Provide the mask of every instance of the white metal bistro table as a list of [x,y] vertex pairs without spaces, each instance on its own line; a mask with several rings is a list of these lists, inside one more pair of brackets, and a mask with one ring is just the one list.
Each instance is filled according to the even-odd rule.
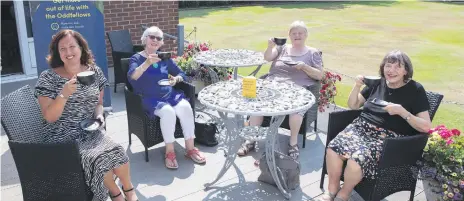
[[234,74],[233,78],[237,80],[238,74],[238,67],[244,67],[259,66],[249,75],[255,75],[260,69],[263,64],[267,63],[262,52],[258,52],[250,50],[242,49],[216,49],[214,50],[202,51],[195,55],[193,59],[196,63],[202,64],[208,67],[233,68],[234,68]]
[[[201,103],[207,107],[218,111],[225,124],[226,130],[226,135],[224,143],[226,160],[223,167],[217,176],[215,180],[210,183],[205,184],[206,188],[212,186],[222,177],[235,161],[237,151],[238,151],[242,142],[241,138],[257,141],[266,140],[266,160],[273,178],[284,197],[290,200],[291,194],[285,190],[277,177],[276,165],[274,156],[276,136],[279,127],[286,115],[307,110],[315,103],[315,98],[312,93],[302,87],[297,85],[290,81],[265,80],[257,79],[257,97],[253,99],[246,98],[242,96],[242,82],[238,80],[221,81],[208,86],[202,89],[199,94],[198,98]],[[244,115],[255,116],[273,116],[269,127],[264,127],[244,126]]]

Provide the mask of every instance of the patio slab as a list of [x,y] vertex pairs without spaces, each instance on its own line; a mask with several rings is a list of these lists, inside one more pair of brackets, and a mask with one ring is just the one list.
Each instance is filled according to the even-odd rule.
[[[164,150],[163,143],[149,149],[149,163],[145,162],[143,146],[136,136],[132,136],[133,143],[129,146],[128,137],[127,119],[123,91],[119,89],[117,94],[112,93],[113,113],[107,118],[107,134],[126,149],[131,161],[131,168],[132,180],[141,201],[157,201],[174,200],[178,201],[207,200],[251,200],[262,201],[286,200],[280,194],[277,188],[257,181],[260,171],[252,164],[261,154],[253,151],[248,157],[237,157],[236,166],[231,167],[227,172],[211,189],[205,190],[203,184],[213,180],[222,167],[225,158],[220,144],[215,147],[209,147],[199,146],[199,148],[207,157],[207,165],[197,165],[182,157],[184,146],[183,139],[177,139],[176,150],[178,157],[179,169],[174,171],[166,169],[164,165],[163,154]],[[322,194],[319,184],[325,144],[328,112],[334,109],[330,107],[328,111],[319,114],[318,125],[320,132],[316,133],[308,133],[307,137],[306,148],[302,149],[300,154],[301,168],[300,187],[292,192],[292,200],[312,200]],[[7,142],[8,140],[2,129],[1,139],[1,200],[16,201],[22,200],[21,188],[15,165]],[[384,200],[393,201],[406,201],[409,197],[409,192],[401,192],[389,196]],[[420,201],[426,201],[422,188],[422,184],[418,182],[415,200]],[[288,137],[289,130],[279,129],[279,138],[283,144]],[[354,201],[363,200],[354,192],[350,200]]]

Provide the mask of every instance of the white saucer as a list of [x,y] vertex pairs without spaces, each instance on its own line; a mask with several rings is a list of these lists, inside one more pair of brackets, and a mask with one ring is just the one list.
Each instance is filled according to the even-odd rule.
[[159,81],[158,80],[158,84],[164,86],[166,86],[171,85],[169,81],[169,79],[163,79]]

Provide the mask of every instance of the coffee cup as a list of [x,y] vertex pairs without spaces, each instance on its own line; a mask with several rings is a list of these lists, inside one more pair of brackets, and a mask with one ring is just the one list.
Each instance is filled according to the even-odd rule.
[[363,81],[365,85],[366,83],[366,86],[374,86],[379,84],[381,79],[379,76],[364,76],[364,77]]
[[160,59],[163,60],[169,60],[167,59],[171,58],[171,52],[158,52],[158,54],[157,54]]
[[93,71],[85,71],[77,74],[77,79],[80,84],[87,85],[87,86],[92,84],[95,80],[95,72]]
[[275,37],[274,39],[274,43],[276,43],[276,45],[281,46],[285,44],[287,40],[287,38],[283,37]]

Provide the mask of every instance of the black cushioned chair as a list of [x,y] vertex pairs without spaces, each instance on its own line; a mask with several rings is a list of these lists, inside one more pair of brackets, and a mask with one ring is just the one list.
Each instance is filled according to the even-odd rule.
[[[159,143],[164,141],[163,138],[160,126],[160,118],[156,116],[155,118],[150,118],[146,113],[142,105],[142,100],[141,96],[134,93],[132,88],[128,80],[126,75],[125,77],[126,86],[125,89],[125,97],[127,114],[128,122],[128,126],[129,144],[131,144],[131,133],[135,134],[141,141],[145,148],[145,159],[148,163],[148,148],[149,148]],[[195,87],[187,82],[182,82],[177,84],[173,87],[183,91],[186,96],[190,99],[189,102],[191,105],[193,111],[195,107]],[[179,119],[177,118],[175,133],[175,138],[183,138],[183,132],[180,123]],[[125,74],[127,74],[128,70],[129,60],[128,58],[124,58],[121,60],[121,64],[124,70]]]
[[143,50],[143,46],[139,45],[133,45],[131,36],[128,30],[119,30],[107,32],[107,36],[109,40],[112,50],[112,55],[114,70],[115,83],[114,84],[114,92],[116,93],[117,88],[117,84],[124,83],[125,76],[125,72],[121,69],[121,59],[130,57],[137,52]]
[[[305,86],[305,88],[311,92],[315,97],[316,102],[306,113],[303,118],[303,119],[299,132],[299,134],[303,135],[303,146],[301,147],[305,148],[306,136],[307,133],[309,128],[309,125],[314,122],[314,132],[317,132],[317,125],[318,105],[319,107],[318,101],[320,94],[319,92],[321,88],[321,83],[317,81],[314,85],[310,86]],[[283,128],[290,130],[289,121],[289,115],[287,115],[282,123],[280,127]],[[264,127],[268,127],[270,123],[271,117],[266,116],[268,117],[264,117],[262,125]],[[270,74],[266,74],[262,76],[261,75],[260,79],[265,79]]]
[[83,170],[77,142],[73,141],[62,143],[43,143],[42,130],[44,121],[38,102],[29,86],[27,85],[3,97],[1,101],[1,123],[9,140],[8,143],[17,168],[22,189],[23,197],[24,201],[45,201],[56,200],[81,201],[92,200],[93,194],[85,183]]
[[[428,135],[421,133],[415,135],[397,138],[390,138],[386,139],[383,148],[383,152],[380,158],[378,169],[378,177],[375,179],[368,179],[364,178],[354,189],[365,201],[375,201],[380,200],[394,193],[402,191],[411,191],[410,197],[410,201],[413,201],[414,197],[417,180],[417,171],[414,171],[417,161],[421,158],[423,151],[428,139]],[[329,113],[329,117],[326,148],[330,141],[335,138],[337,134],[344,130],[352,121],[360,115],[361,110],[347,110]],[[432,120],[444,96],[433,92],[426,92],[430,106],[429,115]],[[323,165],[320,184],[320,188],[323,189],[324,179],[327,172],[325,155]]]

